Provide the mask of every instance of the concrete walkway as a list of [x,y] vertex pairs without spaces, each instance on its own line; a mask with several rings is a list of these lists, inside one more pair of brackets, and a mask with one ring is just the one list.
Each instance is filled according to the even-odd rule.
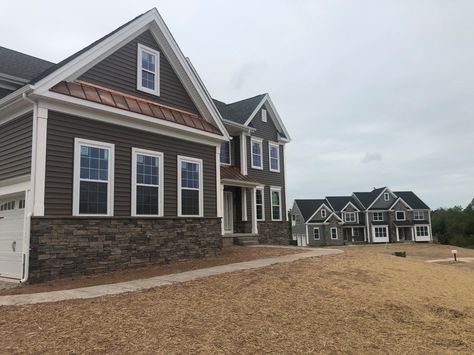
[[[105,285],[101,285],[74,289],[21,295],[16,295],[0,296],[0,306],[22,305],[53,302],[76,299],[87,299],[110,295],[114,295],[129,292],[142,290],[195,280],[215,275],[244,270],[260,268],[272,265],[290,262],[311,257],[337,254],[344,253],[340,250],[332,249],[297,248],[305,250],[305,252],[271,258],[261,259],[206,268],[179,273],[154,277],[150,278]],[[296,249],[295,247],[287,247],[289,248]]]

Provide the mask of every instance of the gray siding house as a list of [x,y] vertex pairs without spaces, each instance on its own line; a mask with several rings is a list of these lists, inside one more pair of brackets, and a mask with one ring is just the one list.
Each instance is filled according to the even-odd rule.
[[156,9],[152,9],[57,64],[0,47],[0,276],[26,281],[38,281],[80,274],[112,271],[133,266],[215,254],[227,243],[287,243],[284,146],[291,139],[268,94],[228,104],[212,99],[190,61],[183,54]]
[[295,200],[291,210],[293,239],[298,240],[298,245],[338,245],[354,243],[389,243],[409,241],[420,242],[428,242],[432,241],[430,209],[413,191],[392,191],[387,187],[382,187],[369,192],[356,192],[349,196],[331,196],[324,199],[302,200]]

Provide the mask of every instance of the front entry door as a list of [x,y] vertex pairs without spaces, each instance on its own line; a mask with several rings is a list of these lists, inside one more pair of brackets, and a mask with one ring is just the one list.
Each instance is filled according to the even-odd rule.
[[233,231],[233,199],[232,192],[224,192],[224,229],[225,233],[232,233]]

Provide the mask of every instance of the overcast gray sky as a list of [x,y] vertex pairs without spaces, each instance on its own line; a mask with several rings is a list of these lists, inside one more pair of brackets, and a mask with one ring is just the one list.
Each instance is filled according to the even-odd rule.
[[4,1],[0,15],[0,45],[55,62],[61,60],[148,9],[157,7],[184,53],[190,57],[213,96],[227,102],[269,92],[293,139],[287,148],[288,201],[298,198],[316,198],[365,190],[387,185],[394,190],[413,190],[433,208],[441,206],[466,205],[474,196],[474,0],[447,0],[339,1],[335,0],[291,1],[220,1],[216,0],[182,1],[133,1],[127,0],[101,1],[31,1]]

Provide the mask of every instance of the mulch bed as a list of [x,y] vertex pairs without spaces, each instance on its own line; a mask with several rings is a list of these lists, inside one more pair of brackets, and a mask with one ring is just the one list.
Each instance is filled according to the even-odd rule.
[[218,256],[177,262],[165,265],[155,265],[124,270],[113,272],[94,275],[66,278],[47,282],[39,284],[25,284],[14,288],[0,289],[0,295],[23,294],[63,290],[104,284],[108,284],[141,279],[199,269],[220,265],[286,255],[303,252],[304,251],[300,249],[260,247],[256,248],[248,247],[231,246],[223,248],[222,252]]

